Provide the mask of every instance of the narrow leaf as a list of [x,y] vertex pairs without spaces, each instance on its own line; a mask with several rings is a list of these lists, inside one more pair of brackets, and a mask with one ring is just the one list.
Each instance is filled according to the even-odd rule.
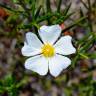
[[87,18],[88,17],[83,17],[81,18],[77,21],[76,21],[72,24],[63,30],[63,32],[64,32],[70,29],[79,23],[83,20]]
[[86,9],[88,9],[88,7],[84,2],[83,0],[80,0],[82,4],[83,4]]
[[42,7],[41,5],[40,5],[35,14],[35,20],[39,15],[40,11]]
[[46,8],[47,12],[51,12],[51,7],[50,0],[46,0]]
[[60,12],[61,8],[62,0],[59,0],[57,10],[57,12]]
[[71,2],[65,9],[63,14],[66,15],[67,15],[68,12],[71,6]]

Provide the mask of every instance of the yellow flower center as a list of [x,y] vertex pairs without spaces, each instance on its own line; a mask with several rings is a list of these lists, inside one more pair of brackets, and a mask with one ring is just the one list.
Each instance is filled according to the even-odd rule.
[[55,52],[55,50],[53,46],[48,43],[46,45],[45,43],[43,47],[42,48],[42,53],[44,57],[50,57],[54,56]]

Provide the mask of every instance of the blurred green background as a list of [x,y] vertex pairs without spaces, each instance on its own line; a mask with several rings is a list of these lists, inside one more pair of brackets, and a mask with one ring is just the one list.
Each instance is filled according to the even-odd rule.
[[[96,96],[96,42],[96,0],[0,0],[0,96]],[[72,41],[77,50],[76,54],[70,56],[72,62],[71,66],[70,66],[65,70],[56,78],[52,77],[49,73],[45,76],[40,76],[37,74],[24,68],[24,63],[26,59],[26,57],[22,56],[21,51],[25,37],[25,33],[29,31],[31,31],[38,35],[37,31],[38,31],[39,27],[43,25],[51,25],[53,24],[60,24],[62,27],[62,36],[65,35],[70,35],[73,37],[73,41]]]

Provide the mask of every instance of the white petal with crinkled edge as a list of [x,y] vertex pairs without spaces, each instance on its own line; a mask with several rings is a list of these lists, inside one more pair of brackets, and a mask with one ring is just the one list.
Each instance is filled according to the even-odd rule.
[[36,49],[41,48],[42,44],[41,42],[35,34],[31,32],[27,32],[29,33],[26,33],[26,41],[25,42],[29,45]]
[[61,39],[57,41],[55,45],[54,45],[56,53],[58,53],[64,55],[68,55],[76,52],[76,50],[73,46],[71,40],[72,39],[71,36],[63,36],[65,37],[61,37]]
[[59,25],[45,26],[45,25],[39,28],[41,29],[39,30],[38,31],[41,38],[44,43],[49,43],[53,44],[57,39],[60,35],[61,33],[61,27]]
[[56,54],[53,58],[50,58],[49,63],[49,69],[52,76],[56,77],[60,74],[62,70],[67,68],[71,63],[71,60],[69,58],[59,55]]
[[22,47],[21,51],[23,56],[33,56],[41,53],[41,50],[39,49],[35,49],[34,47],[30,46],[28,44],[27,45],[25,41],[24,43],[24,47]]
[[42,56],[40,55],[32,57],[31,57],[25,61],[25,68],[33,71],[36,72],[41,75],[46,75],[48,71],[48,60]]

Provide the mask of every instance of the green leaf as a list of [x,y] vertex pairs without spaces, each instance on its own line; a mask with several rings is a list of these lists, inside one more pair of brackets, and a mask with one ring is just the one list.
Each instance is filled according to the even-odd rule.
[[83,4],[86,9],[88,9],[88,7],[84,2],[83,0],[80,0],[82,4]]
[[42,6],[40,5],[35,14],[35,18],[36,20],[39,15],[42,7]]
[[88,2],[89,11],[91,12],[92,10],[92,8],[90,0],[87,0]]
[[66,13],[68,13],[71,6],[71,2],[65,9],[63,14],[66,15],[68,14]]
[[32,11],[32,17],[33,21],[35,19],[35,15],[36,5],[35,7],[36,3],[36,0],[33,0],[32,3],[31,9]]
[[72,15],[75,13],[69,13],[68,15],[58,16],[60,18],[58,18],[52,23],[55,24],[61,24],[62,23]]
[[0,7],[2,7],[13,12],[17,12],[17,11],[7,6],[0,3]]
[[57,12],[60,12],[61,8],[62,0],[59,0],[57,10]]
[[78,24],[83,20],[87,18],[88,17],[84,17],[80,18],[80,19],[75,21],[74,23],[70,25],[66,28],[62,31],[64,32],[72,28]]
[[17,3],[19,1],[17,0],[12,0],[13,3]]
[[47,12],[51,12],[51,5],[50,0],[46,0],[46,10]]
[[55,15],[53,14],[48,13],[44,15],[37,18],[36,22],[39,23],[46,20],[51,18],[51,17]]
[[[51,5],[50,0],[46,0],[46,9],[47,13],[51,13]],[[47,18],[48,25],[52,24],[51,23],[51,22],[50,18]]]
[[85,59],[89,59],[89,58],[86,54],[80,53],[78,54]]

